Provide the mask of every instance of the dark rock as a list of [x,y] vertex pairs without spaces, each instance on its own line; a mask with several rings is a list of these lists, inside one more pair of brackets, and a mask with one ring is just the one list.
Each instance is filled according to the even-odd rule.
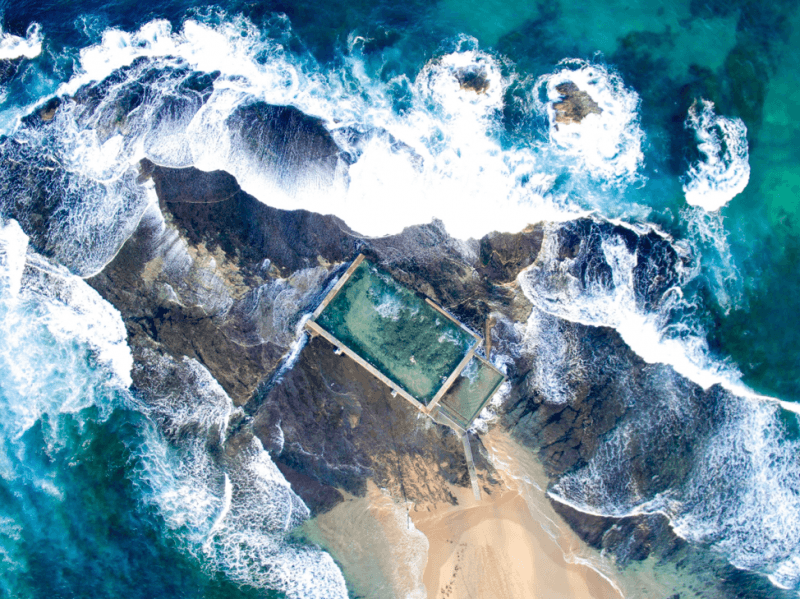
[[478,94],[484,94],[489,90],[490,82],[485,71],[481,68],[469,67],[457,69],[454,74],[462,90],[472,91]]
[[42,121],[47,122],[51,121],[55,116],[58,109],[61,104],[61,100],[58,98],[53,98],[48,101],[45,104],[39,111],[39,115]]
[[553,103],[553,108],[556,113],[555,121],[556,125],[561,124],[565,124],[580,123],[584,118],[590,114],[601,114],[602,110],[599,105],[595,102],[587,92],[581,90],[572,82],[566,82],[556,86],[556,89],[563,98],[559,101]]
[[235,177],[223,171],[217,171],[207,172],[192,168],[180,169],[170,169],[157,166],[148,160],[143,160],[142,165],[142,171],[144,175],[152,177],[156,186],[156,191],[160,201],[164,203],[215,203],[229,200],[241,191]]
[[481,274],[497,284],[508,283],[514,281],[520,272],[532,264],[539,252],[543,238],[543,229],[541,225],[533,225],[528,227],[520,233],[515,234],[503,233],[491,233],[480,240],[480,265],[478,269]]
[[225,122],[234,134],[234,144],[248,148],[248,156],[260,168],[271,174],[281,188],[291,193],[309,181],[322,188],[329,187],[333,183],[340,164],[340,150],[321,120],[310,116],[291,106],[275,106],[260,101],[235,109]]
[[585,542],[592,547],[599,549],[603,549],[603,538],[605,534],[614,524],[618,519],[608,517],[598,516],[583,513],[563,503],[555,501],[550,497],[550,503],[556,511],[564,520],[581,538]]
[[[304,212],[289,212],[272,209],[240,191],[232,177],[224,173],[203,173],[194,169],[166,169],[146,163],[143,171],[153,177],[165,215],[152,206],[135,232],[103,272],[88,281],[122,312],[132,343],[144,342],[141,337],[148,337],[176,356],[190,356],[204,364],[239,405],[247,401],[261,380],[274,370],[294,336],[291,329],[270,337],[256,321],[264,310],[270,310],[269,299],[276,289],[300,289],[304,283],[283,283],[275,277],[287,277],[301,269],[317,268],[320,285],[326,273],[319,264],[340,261],[352,252],[352,242],[340,220]],[[313,286],[298,294],[295,301],[310,301],[317,288]],[[296,312],[304,308],[302,303],[287,308]],[[291,317],[284,326],[293,325]]]
[[344,499],[343,495],[335,488],[318,483],[315,479],[298,472],[286,465],[278,458],[276,465],[296,493],[301,497],[312,513],[312,517],[329,511]]
[[[268,445],[279,427],[283,444],[275,447],[276,460],[326,486],[342,488],[353,494],[363,495],[368,477],[395,496],[422,505],[439,502],[455,503],[454,498],[448,489],[448,485],[469,486],[469,480],[460,439],[448,429],[418,416],[418,410],[400,397],[391,397],[391,390],[348,357],[335,355],[333,346],[318,336],[307,344],[297,361],[281,380],[252,401],[247,408],[254,416],[254,431]],[[478,450],[476,464],[483,485],[490,489],[498,484],[492,468]]]
[[299,269],[319,265],[318,257],[329,262],[340,262],[354,255],[356,236],[342,220],[334,216],[317,214],[303,210],[289,211],[272,208],[241,191],[233,178],[225,172],[203,173],[195,169],[170,169],[155,167],[152,173],[159,195],[175,222],[192,243],[204,243],[210,248],[220,247],[227,256],[234,257],[251,270],[260,266],[266,260],[277,267],[282,275],[286,276]]

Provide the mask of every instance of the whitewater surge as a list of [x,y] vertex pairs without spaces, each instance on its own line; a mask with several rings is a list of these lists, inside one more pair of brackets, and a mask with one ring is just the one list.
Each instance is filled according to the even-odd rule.
[[[618,517],[660,513],[668,518],[675,533],[688,540],[710,546],[724,554],[735,567],[763,572],[778,586],[789,589],[797,587],[800,573],[796,557],[800,551],[800,470],[796,458],[800,449],[800,443],[787,435],[777,404],[737,396],[725,390],[702,399],[715,405],[711,413],[700,415],[692,405],[691,392],[671,372],[654,370],[649,374],[654,384],[648,388],[647,406],[632,406],[631,416],[609,434],[586,466],[562,476],[548,492],[557,500],[589,514]],[[693,447],[689,456],[672,457],[677,461],[688,460],[689,466],[685,478],[659,491],[656,483],[643,488],[636,472],[642,458],[656,465],[667,463],[662,475],[671,475],[662,440],[685,437],[690,430]]]
[[[431,60],[412,82],[403,75],[386,84],[367,76],[356,45],[341,67],[324,73],[310,58],[292,55],[276,40],[268,38],[244,18],[230,18],[214,25],[188,19],[178,33],[165,21],[152,21],[133,33],[107,29],[100,44],[80,50],[80,70],[58,90],[58,96],[77,96],[78,106],[68,100],[56,128],[66,135],[50,144],[71,154],[63,163],[94,185],[121,185],[128,171],[143,157],[169,167],[194,166],[203,170],[225,170],[233,174],[243,189],[274,207],[336,213],[355,229],[369,236],[395,233],[413,224],[442,220],[450,233],[459,238],[478,237],[492,230],[516,231],[538,220],[562,221],[582,212],[559,193],[549,193],[558,175],[538,158],[536,148],[507,148],[501,143],[503,96],[514,75],[503,76],[500,59],[478,49],[476,41],[466,37],[458,41],[456,51]],[[258,132],[243,133],[238,115],[260,102],[294,106],[321,121],[344,151],[331,168],[311,165],[286,177],[247,141]],[[131,92],[139,80],[148,80],[149,92],[115,129],[100,128],[102,123]],[[109,77],[118,72],[119,84],[103,90],[102,102],[88,113],[82,106],[80,89]],[[617,82],[613,75],[596,70],[597,89],[612,89],[605,114],[628,125],[633,117],[615,114]],[[409,110],[399,116],[393,108],[397,86],[407,89]],[[191,71],[211,74],[203,82],[207,87],[198,94],[190,92]],[[356,78],[363,93],[353,94],[348,81]],[[593,137],[581,144],[586,150],[599,141]]]
[[745,189],[749,181],[750,174],[749,155],[746,126],[740,118],[730,118],[716,115],[713,102],[702,100],[690,107],[686,123],[686,127],[694,131],[698,144],[698,150],[704,156],[701,160],[691,166],[686,174],[683,189],[687,204],[698,206],[707,211],[717,211]]
[[[537,110],[548,117],[550,139],[558,148],[579,159],[572,169],[586,169],[604,185],[635,181],[644,159],[642,148],[644,133],[639,124],[638,110],[640,102],[638,94],[624,84],[621,77],[603,65],[573,59],[561,61],[554,73],[541,76],[533,87],[544,92],[535,96]],[[556,87],[569,82],[575,84],[578,89],[588,94],[601,110],[600,114],[588,114],[578,123],[556,123],[556,113],[552,105],[563,97]]]
[[[94,409],[97,418],[106,418],[124,395],[129,384],[132,358],[126,342],[125,330],[120,314],[82,280],[33,251],[18,222],[0,220],[0,408],[0,486],[6,499],[0,507],[0,560],[3,564],[3,575],[0,579],[0,594],[7,596],[26,596],[31,559],[23,544],[30,541],[25,520],[49,513],[50,504],[62,505],[68,500],[64,480],[46,468],[70,442],[65,418],[74,416],[85,410]],[[66,545],[64,533],[57,532],[47,538],[51,548],[60,550]],[[46,466],[39,460],[30,456],[44,455]],[[19,501],[25,504],[24,512],[19,511]]]
[[36,23],[32,23],[28,28],[24,38],[3,32],[0,27],[0,60],[12,60],[22,58],[32,59],[38,56],[42,50],[43,37],[40,25]]
[[[231,421],[240,421],[244,416],[208,371],[195,360],[185,358],[180,362],[145,351],[144,365],[136,365],[152,385],[144,390],[140,409],[159,424],[146,431],[147,439],[140,453],[139,485],[145,502],[157,507],[168,528],[179,533],[183,548],[210,569],[223,572],[235,582],[260,588],[279,590],[292,599],[348,597],[344,579],[330,555],[314,547],[295,544],[288,539],[288,533],[310,517],[309,510],[291,488],[257,438],[249,432],[240,432],[241,438],[229,439]],[[229,442],[235,443],[235,448],[225,449]]]
[[[46,376],[40,377],[37,364],[51,362],[42,357],[52,349],[45,343],[30,344],[30,340],[40,336],[56,346],[68,347],[75,342],[85,345],[95,361],[112,372],[118,385],[123,388],[130,385],[133,360],[126,342],[127,335],[120,314],[93,289],[82,280],[33,251],[28,251],[28,239],[17,222],[12,220],[0,225],[0,266],[2,270],[3,320],[9,325],[16,323],[21,326],[9,326],[4,335],[3,355],[9,362],[7,371],[15,382],[12,388],[29,389],[32,402],[21,401],[13,408],[22,410],[25,414],[18,433],[22,432],[48,409],[46,405],[36,406],[36,400],[54,401],[75,411],[93,403],[90,383],[77,385],[75,389],[64,387],[70,399],[52,397],[44,390],[51,383]],[[44,353],[37,357],[37,349]]]
[[[516,326],[519,343],[513,350],[533,361],[526,383],[550,405],[568,405],[584,380],[591,380],[595,367],[587,359],[581,340],[560,324],[559,318],[584,325],[612,327],[632,350],[648,364],[634,378],[631,364],[608,362],[602,366],[613,373],[606,392],[625,402],[625,416],[604,438],[586,464],[561,476],[548,492],[559,501],[587,514],[617,517],[659,513],[669,518],[674,531],[685,539],[716,548],[736,567],[763,572],[781,588],[797,588],[800,576],[797,559],[800,518],[800,470],[796,460],[800,445],[791,432],[793,415],[784,415],[778,403],[758,396],[744,386],[735,367],[712,356],[702,328],[688,328],[686,316],[693,308],[680,290],[700,272],[690,255],[667,258],[681,247],[651,230],[640,229],[636,245],[625,228],[597,222],[565,232],[554,227],[547,230],[538,260],[517,278],[522,290],[535,306],[526,324]],[[642,239],[663,240],[645,250]],[[642,473],[642,463],[653,469]],[[704,394],[687,381],[700,385]]]
[[[683,297],[682,287],[699,273],[691,265],[691,260],[675,260],[674,266],[676,278],[668,288],[662,290],[654,305],[646,306],[645,299],[638,290],[639,253],[629,248],[620,232],[604,231],[600,225],[592,225],[597,231],[593,235],[582,240],[578,254],[573,258],[560,256],[562,243],[554,227],[550,226],[537,262],[521,273],[517,279],[528,300],[545,313],[576,323],[614,328],[634,351],[647,362],[668,364],[681,374],[705,388],[715,384],[741,387],[739,372],[734,366],[712,358],[703,329],[690,329],[691,323],[674,317],[691,311],[691,306]],[[604,268],[593,271],[591,276],[579,277],[580,264],[591,259],[593,249],[601,252]],[[645,225],[639,233],[657,233]],[[542,375],[559,377],[557,373],[547,374],[550,368],[545,368]],[[681,245],[671,245],[673,250],[682,251]],[[664,277],[655,270],[651,275]],[[602,273],[610,270],[610,278]]]
[[[59,416],[97,407],[103,420],[116,408],[133,406],[152,420],[143,430],[144,441],[135,444],[139,462],[136,483],[146,504],[156,506],[168,529],[180,531],[186,551],[212,570],[221,571],[237,583],[284,591],[288,597],[347,597],[342,576],[330,556],[314,548],[291,544],[286,538],[288,532],[309,517],[309,512],[254,436],[219,463],[208,446],[223,447],[230,422],[243,416],[208,372],[196,362],[186,359],[179,365],[151,354],[147,360],[157,364],[150,383],[166,385],[163,395],[147,387],[135,398],[128,395],[133,364],[121,315],[81,279],[29,249],[28,238],[14,220],[0,225],[0,315],[6,326],[0,341],[3,419],[0,446],[0,475],[5,481],[34,476],[34,484],[63,499],[64,489],[55,483],[20,470],[14,446],[26,432],[47,421],[48,443],[59,448],[67,442],[60,430]],[[0,554],[14,555],[22,563],[13,537],[5,538],[16,527],[13,516],[6,522],[0,510]],[[180,379],[177,388],[165,380],[165,376]],[[291,287],[283,292],[299,293]]]

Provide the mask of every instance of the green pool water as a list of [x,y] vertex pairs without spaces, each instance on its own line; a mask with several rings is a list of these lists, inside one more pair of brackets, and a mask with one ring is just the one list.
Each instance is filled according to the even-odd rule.
[[483,360],[477,357],[473,357],[470,362],[443,397],[439,405],[442,412],[462,428],[467,429],[505,379],[502,374]]
[[429,403],[478,339],[428,303],[425,299],[399,284],[365,259],[353,272],[348,280],[316,319],[317,324],[335,337],[383,374],[425,405]]

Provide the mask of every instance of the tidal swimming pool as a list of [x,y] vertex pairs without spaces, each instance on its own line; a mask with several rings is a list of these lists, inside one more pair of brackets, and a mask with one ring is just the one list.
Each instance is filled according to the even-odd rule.
[[424,297],[403,286],[365,259],[361,259],[341,286],[323,302],[322,310],[316,317],[316,323],[386,377],[426,406],[434,399],[448,380],[480,342],[480,338]]

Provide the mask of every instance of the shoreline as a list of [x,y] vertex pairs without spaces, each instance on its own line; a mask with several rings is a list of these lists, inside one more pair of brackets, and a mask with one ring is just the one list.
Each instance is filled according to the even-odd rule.
[[588,565],[568,562],[560,545],[533,515],[523,495],[515,488],[505,488],[491,495],[484,493],[481,502],[475,501],[468,489],[452,489],[459,499],[459,505],[437,507],[430,510],[411,510],[411,518],[416,528],[426,536],[429,543],[428,558],[423,577],[428,599],[458,599],[470,597],[491,597],[498,599],[568,598],[573,599],[619,599],[623,597],[620,591],[602,575]]
[[554,511],[543,492],[544,474],[536,458],[513,441],[506,433],[493,429],[481,436],[502,480],[490,495],[484,490],[480,501],[475,500],[471,488],[450,486],[448,490],[457,498],[457,504],[428,503],[423,506],[398,503],[370,480],[365,497],[356,497],[345,493],[345,502],[301,526],[302,536],[328,551],[342,570],[350,590],[364,599],[385,599],[389,597],[442,599],[625,599],[618,583],[594,567],[601,556],[582,541]]

